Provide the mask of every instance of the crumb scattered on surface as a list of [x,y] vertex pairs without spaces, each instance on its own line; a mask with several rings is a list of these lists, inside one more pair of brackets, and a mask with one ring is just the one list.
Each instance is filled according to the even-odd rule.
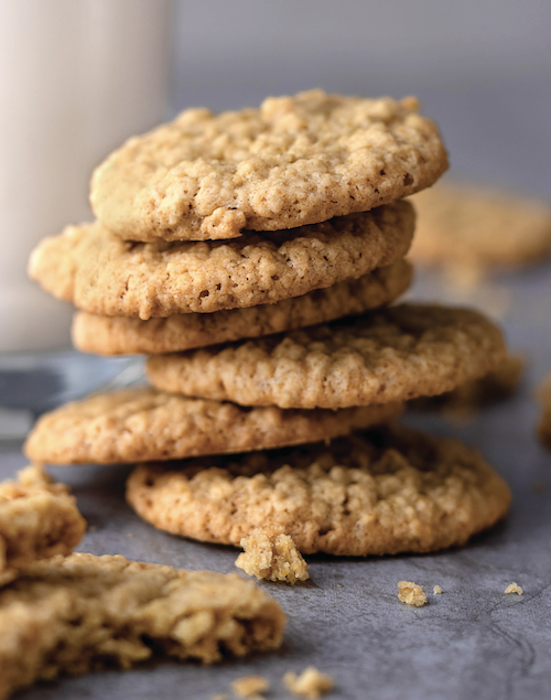
[[226,694],[217,694],[213,696],[212,695],[211,700],[229,700],[229,696]]
[[334,688],[334,682],[332,677],[319,671],[315,667],[311,666],[304,670],[300,675],[293,672],[286,673],[283,679],[284,685],[292,694],[310,699],[315,700]]
[[258,675],[249,675],[235,680],[231,683],[232,691],[238,696],[244,698],[258,698],[265,694],[269,691],[269,682],[265,677]]
[[426,605],[428,601],[426,594],[423,591],[422,586],[409,581],[400,581],[398,584],[398,596],[400,601],[409,605],[420,607]]
[[298,581],[306,581],[309,577],[308,566],[295,545],[291,537],[283,534],[272,536],[261,530],[255,530],[247,537],[242,539],[240,544],[245,551],[239,555],[236,561],[236,566],[244,571],[249,575],[272,581],[285,581],[294,585]]
[[336,584],[338,588],[339,586],[339,588],[343,587],[342,584]]
[[523,590],[516,582],[512,582],[514,583],[509,584],[503,593],[508,594],[512,594],[517,593],[515,594],[521,595],[523,594]]
[[433,594],[441,594],[443,593],[443,589],[438,585],[435,585],[433,588]]

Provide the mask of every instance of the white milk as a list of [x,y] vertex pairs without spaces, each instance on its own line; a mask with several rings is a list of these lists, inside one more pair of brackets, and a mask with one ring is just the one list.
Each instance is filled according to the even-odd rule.
[[165,118],[168,74],[170,0],[0,0],[0,351],[62,347],[69,344],[69,329],[72,310],[69,305],[52,298],[25,276],[29,252],[42,237],[59,233],[66,224],[90,220],[92,215],[88,202],[89,184],[92,169],[128,136],[148,129]]

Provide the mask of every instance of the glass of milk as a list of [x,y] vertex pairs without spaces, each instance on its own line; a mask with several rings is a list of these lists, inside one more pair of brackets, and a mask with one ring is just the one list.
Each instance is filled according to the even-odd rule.
[[68,347],[72,307],[54,299],[27,278],[26,269],[30,252],[41,238],[59,233],[65,225],[92,219],[88,202],[89,182],[93,168],[128,136],[145,131],[166,117],[169,55],[170,0],[0,0],[0,352]]

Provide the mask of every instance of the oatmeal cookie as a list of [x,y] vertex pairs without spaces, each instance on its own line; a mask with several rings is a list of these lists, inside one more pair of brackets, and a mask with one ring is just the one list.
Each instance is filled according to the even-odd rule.
[[127,481],[127,500],[142,518],[162,530],[203,541],[239,546],[243,539],[259,528],[272,536],[287,534],[302,554],[321,552],[344,556],[386,555],[402,552],[428,552],[466,543],[472,535],[491,526],[506,515],[510,502],[510,491],[505,483],[479,453],[456,440],[433,437],[396,426],[335,440],[328,446],[320,445],[269,452],[250,453],[239,457],[205,458],[172,465],[146,464],[138,466]]
[[203,455],[249,451],[331,439],[361,429],[384,423],[400,414],[404,406],[398,402],[388,404],[345,409],[338,411],[322,410],[282,410],[276,407],[245,408],[229,403],[189,398],[146,387],[136,387],[98,394],[69,404],[42,416],[28,438],[24,450],[30,458],[57,464],[100,463],[104,464],[139,461],[167,460]]
[[508,354],[496,369],[479,378],[466,382],[450,392],[431,397],[421,397],[410,402],[407,406],[416,410],[439,411],[453,418],[462,418],[474,415],[486,407],[496,404],[509,398],[517,392],[525,367],[525,361],[520,355]]
[[346,280],[327,288],[315,290],[299,297],[283,300],[274,304],[209,313],[175,314],[165,318],[152,318],[146,321],[136,318],[100,316],[80,311],[75,317],[72,332],[73,342],[76,348],[86,352],[109,355],[126,354],[154,354],[176,352],[216,344],[277,333],[326,322],[348,315],[355,315],[391,303],[409,287],[412,276],[412,267],[404,258],[389,266],[377,269],[355,280]]
[[250,233],[230,242],[136,243],[124,241],[98,223],[69,227],[60,235],[43,240],[32,253],[28,273],[54,296],[72,302],[79,308],[97,315],[138,317],[144,319],[194,312],[206,313],[273,303],[362,276],[377,268],[389,265],[407,253],[413,236],[414,212],[408,202],[396,202],[369,212],[336,218],[321,224],[302,227],[289,231],[260,234]]
[[527,200],[514,194],[479,186],[445,182],[412,197],[412,201],[418,212],[418,223],[412,254],[415,260],[427,264],[459,267],[478,268],[482,271],[492,268],[510,268],[521,267],[540,260],[551,255],[551,206],[545,203]]
[[97,168],[92,179],[91,200],[94,211],[107,228],[126,239],[139,241],[228,239],[238,236],[243,229],[273,231],[322,222],[333,217],[362,212],[411,194],[431,185],[447,168],[447,156],[435,124],[419,114],[419,103],[412,97],[400,101],[331,95],[316,90],[283,97],[266,99],[259,109],[248,109],[216,115],[206,109],[187,109],[174,121],[144,135],[130,139]]
[[282,408],[341,408],[434,395],[449,391],[466,381],[483,375],[496,368],[505,356],[505,347],[500,330],[483,316],[473,310],[426,305],[403,304],[360,316],[273,336],[174,354],[149,356],[147,367],[149,378],[158,388],[200,397],[232,401],[244,405],[276,405]]
[[14,582],[0,590],[0,700],[5,700],[11,692],[41,679],[51,680],[62,673],[79,675],[99,668],[117,666],[126,669],[159,653],[180,659],[193,659],[208,663],[219,661],[225,653],[240,657],[253,650],[273,650],[281,645],[285,617],[275,600],[252,583],[234,574],[223,574],[206,571],[187,572],[166,566],[127,561],[123,556],[94,556],[90,554],[73,554],[67,558],[59,557],[31,565],[23,570]]

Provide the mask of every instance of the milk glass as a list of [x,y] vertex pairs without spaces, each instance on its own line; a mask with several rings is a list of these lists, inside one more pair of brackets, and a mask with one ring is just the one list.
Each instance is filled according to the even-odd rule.
[[29,350],[64,347],[69,345],[70,305],[53,299],[27,278],[26,269],[30,251],[43,236],[58,234],[66,224],[92,220],[88,200],[91,169],[128,136],[148,129],[165,118],[168,76],[170,0],[0,0],[0,351]]

